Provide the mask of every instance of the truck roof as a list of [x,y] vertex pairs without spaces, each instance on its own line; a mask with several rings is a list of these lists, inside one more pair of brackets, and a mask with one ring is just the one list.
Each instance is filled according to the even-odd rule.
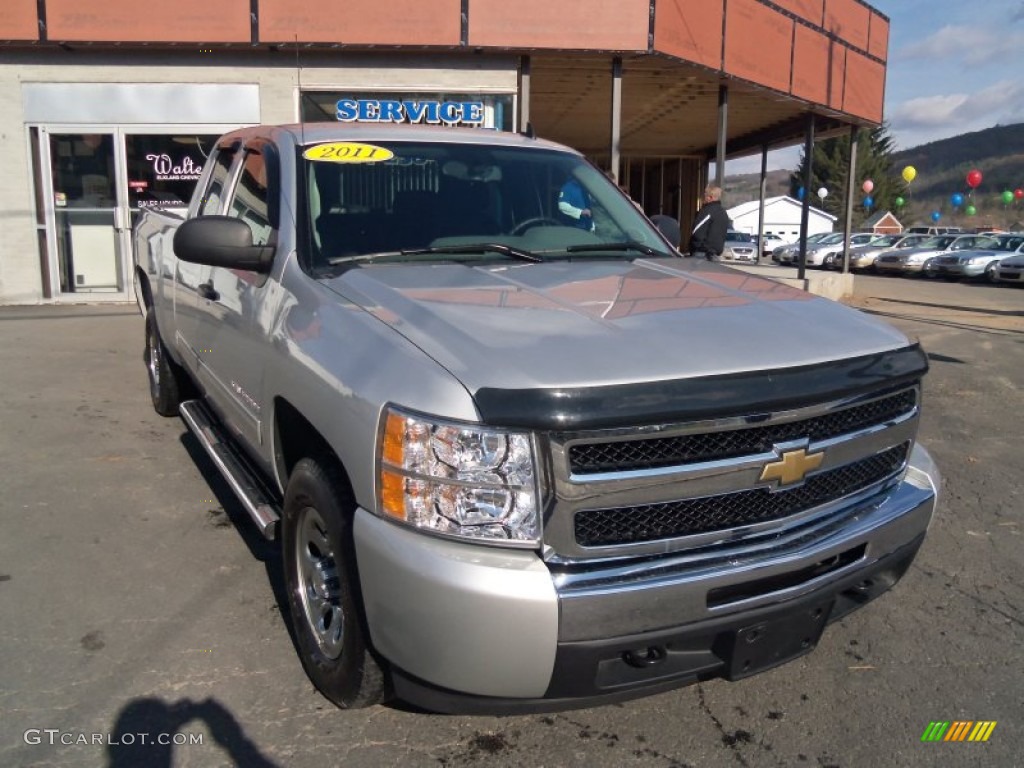
[[520,134],[490,129],[465,127],[452,127],[435,125],[382,123],[378,124],[332,123],[318,122],[312,123],[254,126],[236,130],[225,135],[224,139],[258,136],[273,136],[276,132],[288,133],[296,145],[304,146],[330,141],[418,141],[434,143],[469,144],[542,148],[580,154],[575,150],[557,143]]

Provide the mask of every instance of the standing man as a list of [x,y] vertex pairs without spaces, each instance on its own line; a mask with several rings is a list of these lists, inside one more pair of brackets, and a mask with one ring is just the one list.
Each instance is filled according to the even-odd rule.
[[726,235],[730,222],[729,218],[720,202],[722,191],[720,187],[712,185],[707,185],[703,198],[704,204],[697,213],[696,222],[689,241],[689,247],[690,255],[698,258],[702,257],[710,261],[715,260],[723,252]]

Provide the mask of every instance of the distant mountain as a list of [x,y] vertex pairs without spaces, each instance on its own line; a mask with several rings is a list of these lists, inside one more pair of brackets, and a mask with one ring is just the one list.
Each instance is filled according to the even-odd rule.
[[[1016,200],[1008,206],[1002,202],[1002,193],[1006,190],[1024,189],[1024,122],[955,136],[894,153],[892,166],[894,178],[901,178],[902,170],[909,165],[916,169],[917,175],[904,196],[909,203],[900,211],[894,211],[904,224],[930,223],[932,211],[940,212],[940,224],[1004,229],[1024,227],[1024,200]],[[728,207],[758,198],[759,173],[728,176],[723,185]],[[769,196],[788,193],[790,171],[769,171],[767,182]],[[971,190],[966,181],[967,173],[974,169],[981,171],[983,178],[977,189]],[[965,204],[956,210],[950,199],[955,192],[965,197]],[[968,217],[965,212],[967,202],[973,202],[977,210],[976,216]]]

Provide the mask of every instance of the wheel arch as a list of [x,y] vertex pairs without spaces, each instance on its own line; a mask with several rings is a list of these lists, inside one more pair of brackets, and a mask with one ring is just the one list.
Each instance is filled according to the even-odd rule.
[[304,458],[319,458],[331,461],[340,471],[341,475],[349,490],[352,490],[352,483],[343,461],[327,439],[297,407],[284,397],[276,396],[273,402],[273,412],[274,466],[282,494],[287,485],[287,481],[297,463]]

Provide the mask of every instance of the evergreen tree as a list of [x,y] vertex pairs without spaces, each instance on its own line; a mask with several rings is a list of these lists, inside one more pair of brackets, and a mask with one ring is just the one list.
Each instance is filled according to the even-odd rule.
[[[893,148],[893,141],[886,124],[874,129],[859,130],[854,189],[852,226],[856,230],[869,217],[880,211],[892,211],[898,218],[901,214],[895,206],[895,198],[904,193],[902,181],[897,181],[891,174]],[[815,142],[813,150],[812,183],[806,192],[811,203],[838,217],[837,229],[841,229],[845,219],[851,135],[847,132],[840,136]],[[798,190],[802,187],[806,168],[806,158],[801,151],[800,167],[790,178],[791,196],[798,197]],[[874,186],[870,194],[874,204],[868,209],[862,203],[867,196],[862,187],[865,180],[871,180]],[[817,192],[822,186],[829,191],[823,202],[818,196]]]

